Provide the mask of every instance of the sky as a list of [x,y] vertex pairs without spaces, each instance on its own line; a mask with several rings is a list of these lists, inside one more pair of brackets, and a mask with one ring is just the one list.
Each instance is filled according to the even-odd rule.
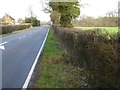
[[[25,19],[23,18],[30,16],[29,9],[29,7],[32,7],[33,12],[36,17],[42,21],[49,21],[50,19],[49,14],[47,13],[45,13],[42,11],[43,9],[41,2],[40,1],[42,0],[0,0],[0,17],[1,19],[4,15],[6,13],[13,17],[14,19],[19,20],[17,19],[21,18]],[[83,16],[83,15],[95,17],[104,16],[105,14],[106,13],[113,10],[118,9],[118,1],[120,1],[120,0],[81,0],[80,4],[81,2],[81,4],[85,4],[85,7],[80,9],[81,11],[81,16]]]
[[120,0],[81,0],[81,2],[84,6],[85,3],[85,7],[83,8],[81,8],[81,16],[84,15],[95,17],[105,16],[106,13],[110,11],[117,10],[118,10],[118,3]]

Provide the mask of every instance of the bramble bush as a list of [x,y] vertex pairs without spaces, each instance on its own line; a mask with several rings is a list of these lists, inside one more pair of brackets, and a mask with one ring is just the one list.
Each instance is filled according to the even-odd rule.
[[90,30],[82,31],[84,30],[69,28],[64,28],[53,25],[55,35],[60,42],[63,50],[64,50],[65,54],[65,61],[74,65],[78,65],[80,67],[84,68],[89,72],[89,76],[88,83],[93,87],[114,88],[120,88],[120,44],[118,41],[117,35],[111,36],[105,33],[102,33],[100,29]]

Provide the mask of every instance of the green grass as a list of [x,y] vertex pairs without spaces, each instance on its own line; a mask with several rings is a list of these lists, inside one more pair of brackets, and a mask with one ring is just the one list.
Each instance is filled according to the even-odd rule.
[[102,30],[107,32],[111,34],[116,34],[118,31],[118,27],[74,27],[77,28],[84,30],[91,30],[97,28],[103,29]]
[[40,60],[40,65],[38,65],[38,74],[39,74],[37,78],[37,84],[36,82],[35,87],[40,88],[64,88],[69,87],[67,88],[75,87],[73,88],[78,87],[81,85],[82,81],[80,76],[82,76],[83,72],[82,74],[82,69],[79,68],[75,66],[73,66],[70,64],[66,64],[64,61],[63,57],[62,57],[64,53],[63,52],[59,47],[59,42],[58,44],[57,40],[54,35],[53,32],[52,28],[51,28],[49,33],[48,38],[46,42],[46,44],[43,52],[42,57]]

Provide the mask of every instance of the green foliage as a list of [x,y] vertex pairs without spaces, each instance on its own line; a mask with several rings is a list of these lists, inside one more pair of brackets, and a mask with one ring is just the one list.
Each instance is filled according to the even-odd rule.
[[31,23],[31,18],[25,18],[25,23]]
[[61,15],[60,19],[60,23],[62,27],[73,27],[72,22],[71,21],[80,15],[79,2],[75,1],[77,2],[49,2],[49,6],[51,7],[53,11],[56,11],[60,13]]
[[35,18],[37,17],[33,17],[32,20],[32,25],[35,26],[40,26],[40,21]]
[[40,22],[39,19],[38,21],[36,17],[33,17],[29,18],[25,18],[25,23],[30,23],[34,26],[40,26]]

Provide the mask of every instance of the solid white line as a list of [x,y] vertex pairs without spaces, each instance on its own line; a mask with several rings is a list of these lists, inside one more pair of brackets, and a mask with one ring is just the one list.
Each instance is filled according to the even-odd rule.
[[4,42],[0,44],[0,46],[7,43],[8,42]]
[[44,45],[46,41],[49,31],[49,28],[48,30],[44,40],[40,49],[34,62],[28,75],[26,80],[25,81],[25,82],[22,88],[24,88],[21,90],[25,90],[27,88],[31,78],[36,65],[40,55],[44,47]]
[[27,36],[21,36],[23,37],[19,37],[18,39],[21,39]]

